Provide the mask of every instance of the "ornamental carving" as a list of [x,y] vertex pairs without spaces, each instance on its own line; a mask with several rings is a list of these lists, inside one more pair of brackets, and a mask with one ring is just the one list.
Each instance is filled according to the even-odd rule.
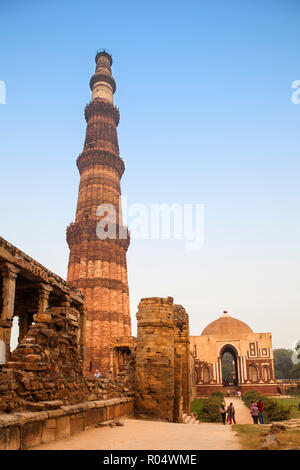
[[101,73],[95,73],[91,78],[90,83],[90,84],[91,91],[95,83],[100,82],[106,82],[110,84],[114,94],[116,90],[116,85],[115,80],[111,76]]
[[119,109],[111,103],[106,102],[98,98],[96,98],[88,104],[86,106],[84,112],[85,118],[87,122],[88,122],[91,117],[97,115],[99,115],[108,117],[112,117],[114,121],[116,126],[118,126],[120,118],[120,116]]
[[123,174],[125,170],[125,166],[124,162],[121,157],[117,155],[107,151],[103,150],[87,150],[80,154],[77,160],[77,166],[81,175],[85,168],[90,168],[97,165],[106,165],[112,168],[118,172],[120,179]]

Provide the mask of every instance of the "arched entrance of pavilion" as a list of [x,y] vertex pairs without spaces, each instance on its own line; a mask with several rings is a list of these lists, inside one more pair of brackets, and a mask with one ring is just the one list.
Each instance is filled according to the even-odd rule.
[[[239,354],[236,348],[232,344],[228,343],[223,345],[220,351],[219,356],[219,360],[221,372],[222,383],[224,387],[233,386],[237,386],[241,382],[239,374]],[[232,360],[228,361],[228,356],[231,356]]]

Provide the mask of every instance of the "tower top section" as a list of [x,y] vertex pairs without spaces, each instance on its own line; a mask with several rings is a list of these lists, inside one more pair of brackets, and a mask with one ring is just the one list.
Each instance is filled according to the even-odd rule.
[[97,100],[101,100],[113,103],[113,95],[116,90],[116,84],[111,72],[112,58],[110,53],[104,49],[98,51],[95,58],[96,66],[95,74],[92,77],[90,81],[90,87],[92,91],[92,101]]
[[95,61],[97,65],[97,61],[100,56],[105,56],[109,59],[110,63],[111,66],[113,62],[112,57],[112,55],[105,49],[100,49],[99,51],[98,49],[95,59]]

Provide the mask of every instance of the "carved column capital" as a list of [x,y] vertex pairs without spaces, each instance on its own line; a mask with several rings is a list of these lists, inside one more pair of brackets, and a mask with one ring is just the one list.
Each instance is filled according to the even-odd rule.
[[0,265],[0,269],[3,277],[7,279],[14,280],[17,278],[17,274],[19,273],[20,269],[15,266],[14,264],[7,262],[1,262]]
[[53,287],[47,284],[43,283],[39,283],[38,286],[39,291],[44,292],[49,292],[49,295],[50,293],[53,289]]
[[71,297],[68,293],[64,293],[63,299],[61,303],[62,306],[65,307],[70,307],[72,301]]

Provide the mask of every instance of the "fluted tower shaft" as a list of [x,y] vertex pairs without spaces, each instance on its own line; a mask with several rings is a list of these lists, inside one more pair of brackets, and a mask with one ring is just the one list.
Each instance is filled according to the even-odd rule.
[[[130,240],[127,229],[123,225],[119,202],[121,194],[120,181],[125,168],[123,160],[120,158],[116,128],[119,122],[119,110],[113,105],[113,96],[117,86],[111,74],[112,57],[105,50],[96,54],[96,70],[90,81],[92,96],[91,102],[85,107],[85,115],[87,126],[83,152],[78,157],[77,164],[80,174],[80,181],[75,223],[70,224],[67,229],[67,241],[70,249],[70,253],[67,278],[70,283],[84,292],[87,312],[86,337],[86,372],[93,372],[97,369],[104,373],[109,369],[110,353],[109,344],[111,338],[131,335],[131,322],[130,318],[126,255]],[[116,238],[100,239],[96,231],[100,219],[98,210],[99,206],[108,204],[115,209]],[[122,239],[118,236],[122,231]]]

